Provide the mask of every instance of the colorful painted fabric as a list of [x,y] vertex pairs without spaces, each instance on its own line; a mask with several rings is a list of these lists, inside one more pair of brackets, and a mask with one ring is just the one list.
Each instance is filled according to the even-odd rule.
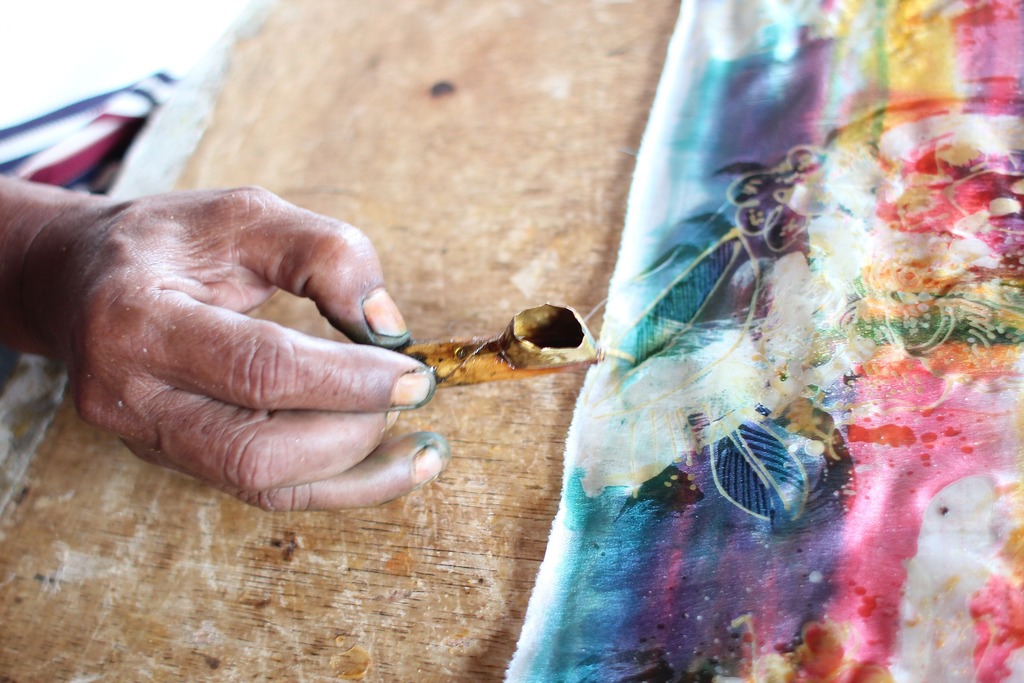
[[509,678],[515,681],[1024,681],[1024,513],[1021,471],[1024,453],[1024,21],[1019,0],[833,0],[817,2],[685,0],[638,161],[601,339],[609,358],[589,374],[570,430],[563,496]]

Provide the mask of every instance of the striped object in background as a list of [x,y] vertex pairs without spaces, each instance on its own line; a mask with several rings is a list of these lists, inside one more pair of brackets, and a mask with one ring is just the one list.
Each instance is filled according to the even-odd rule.
[[0,173],[38,182],[94,192],[103,192],[109,189],[121,158],[153,109],[165,100],[174,82],[165,74],[157,74],[134,85],[85,99],[33,120],[0,130]]

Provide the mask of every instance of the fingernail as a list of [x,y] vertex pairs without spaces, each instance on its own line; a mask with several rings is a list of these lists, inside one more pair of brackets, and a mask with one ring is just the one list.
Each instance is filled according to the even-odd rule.
[[435,381],[433,373],[430,369],[420,369],[405,374],[399,377],[394,386],[391,397],[391,405],[395,408],[415,408],[427,402],[433,394],[435,386]]
[[375,334],[387,337],[402,337],[408,333],[407,326],[397,306],[385,289],[377,289],[365,298],[363,302],[363,315],[369,327]]
[[424,484],[437,477],[444,467],[444,461],[438,449],[432,445],[425,447],[415,455],[413,463],[413,470],[414,478],[418,485]]
[[386,413],[386,426],[385,431],[389,430],[394,426],[398,419],[400,415],[400,411],[394,411]]

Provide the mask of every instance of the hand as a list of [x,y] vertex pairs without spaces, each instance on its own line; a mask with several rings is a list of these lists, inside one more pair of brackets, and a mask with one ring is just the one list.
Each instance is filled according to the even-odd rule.
[[[450,450],[441,436],[420,432],[381,442],[399,410],[418,407],[430,399],[434,388],[433,372],[412,359],[384,348],[402,345],[409,336],[401,314],[384,288],[378,259],[368,239],[355,228],[293,206],[263,190],[179,192],[122,203],[4,179],[0,184],[0,293],[16,304],[0,313],[8,344],[64,359],[76,408],[88,423],[116,432],[139,458],[191,474],[266,510],[370,506],[399,496],[434,478],[447,464]],[[278,287],[313,300],[324,315],[357,345],[319,339],[242,314],[266,300]]]

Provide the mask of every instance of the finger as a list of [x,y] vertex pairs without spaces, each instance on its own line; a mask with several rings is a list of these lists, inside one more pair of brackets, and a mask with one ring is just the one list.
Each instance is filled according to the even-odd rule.
[[311,298],[326,318],[353,341],[394,348],[408,342],[408,329],[396,305],[384,288],[384,281],[379,260],[370,240],[359,230],[343,222],[295,207],[266,191],[249,189],[244,203],[246,210],[245,229],[238,232],[239,257],[243,265],[259,274],[271,283],[296,295]]
[[149,438],[131,437],[191,474],[224,487],[249,491],[267,490],[299,485],[333,477],[357,465],[379,445],[389,425],[385,413],[333,413],[317,411],[253,411],[177,390],[169,390],[149,408],[149,416],[156,425],[155,434]]
[[147,463],[189,475],[192,473],[166,457],[162,452],[150,447],[142,442],[135,439],[125,438],[121,440],[129,450],[137,457]]
[[375,347],[339,343],[309,336],[268,321],[258,320],[226,309],[202,304],[179,292],[168,291],[161,295],[160,315],[153,316],[153,336],[160,341],[140,351],[146,372],[176,387],[195,393],[208,395],[230,404],[256,409],[302,409],[356,412],[380,412],[418,407],[430,399],[436,386],[433,372],[412,358]]
[[335,477],[301,486],[281,488],[257,492],[238,490],[229,491],[242,500],[267,510],[325,510],[375,506],[402,496],[435,479],[446,467],[450,459],[450,449],[445,439],[439,435],[427,432],[419,432],[398,437],[384,443],[358,465]]

